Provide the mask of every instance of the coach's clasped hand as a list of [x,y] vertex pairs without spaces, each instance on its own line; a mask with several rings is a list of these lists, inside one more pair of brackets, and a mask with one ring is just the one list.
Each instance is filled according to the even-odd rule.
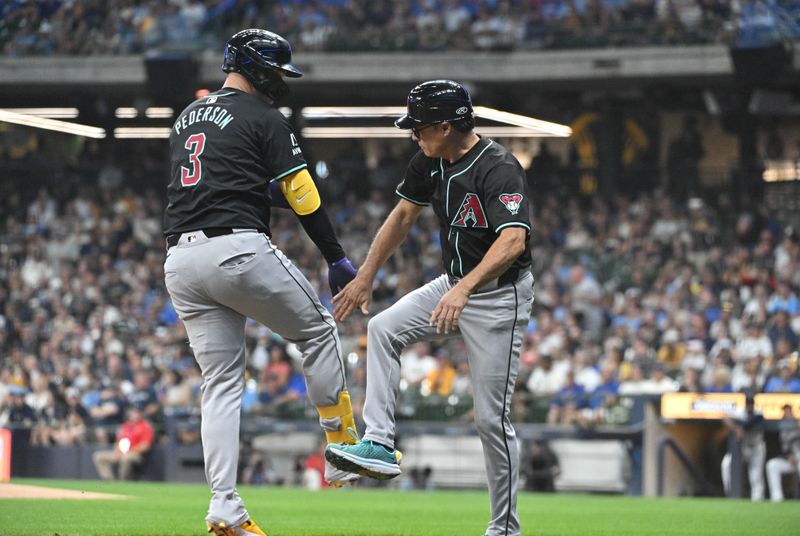
[[331,291],[333,295],[337,294],[351,281],[357,276],[357,270],[353,265],[349,259],[346,256],[341,259],[333,263],[329,264],[328,278]]

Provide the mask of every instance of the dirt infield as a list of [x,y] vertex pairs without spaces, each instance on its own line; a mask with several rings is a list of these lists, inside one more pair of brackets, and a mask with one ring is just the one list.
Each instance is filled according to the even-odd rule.
[[0,484],[0,500],[5,499],[45,499],[49,500],[58,499],[83,500],[114,500],[127,499],[127,496],[65,489],[25,485],[6,483]]

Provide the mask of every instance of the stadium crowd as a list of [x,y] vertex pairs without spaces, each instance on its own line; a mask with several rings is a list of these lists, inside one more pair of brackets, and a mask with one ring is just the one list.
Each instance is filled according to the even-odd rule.
[[[797,356],[800,327],[800,238],[794,229],[783,228],[759,207],[738,211],[723,204],[713,206],[697,197],[680,204],[656,192],[610,199],[586,199],[563,192],[542,191],[532,169],[530,192],[534,203],[532,244],[537,297],[524,344],[514,405],[515,419],[575,425],[626,422],[623,397],[672,391],[800,392]],[[166,417],[190,418],[198,413],[201,378],[163,284],[164,241],[160,231],[164,197],[159,178],[166,175],[163,143],[154,143],[112,158],[91,142],[67,169],[54,173],[55,180],[10,178],[0,183],[0,425],[32,426],[35,442],[65,444],[106,439],[124,420],[127,406],[137,408],[158,427]],[[368,168],[365,158],[328,162],[332,177],[321,183],[346,251],[356,262],[364,258],[368,242],[393,204],[393,184],[401,177],[405,156],[386,153],[379,166]],[[471,385],[462,343],[418,343],[402,352],[402,416],[469,417]],[[296,348],[262,326],[247,324],[248,365],[245,413],[310,417]],[[437,225],[434,214],[426,212],[401,248],[377,278],[373,314],[441,272]],[[273,239],[309,278],[329,307],[325,262],[289,213],[274,211]],[[358,415],[365,393],[366,318],[359,314],[340,326],[355,410]],[[45,145],[21,155],[5,149],[6,162],[17,160],[19,170],[54,160]],[[341,188],[355,180],[365,180],[371,189]]]
[[760,38],[772,39],[798,35],[796,1],[664,0],[286,0],[266,2],[258,0],[105,0],[13,0],[0,5],[0,48],[6,56],[134,54],[156,49],[195,51],[219,46],[230,35],[246,26],[278,29],[299,50],[495,50],[656,45],[661,44],[729,43],[741,28]]

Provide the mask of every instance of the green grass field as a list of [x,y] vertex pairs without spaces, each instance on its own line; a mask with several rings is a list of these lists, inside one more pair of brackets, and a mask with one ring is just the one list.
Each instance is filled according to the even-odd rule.
[[[487,518],[488,501],[485,492],[406,492],[352,489],[311,492],[296,489],[244,487],[240,491],[252,516],[270,536],[393,536],[397,535],[482,536]],[[525,536],[670,536],[675,535],[698,536],[795,536],[800,535],[800,503],[793,501],[777,504],[715,499],[645,499],[610,496],[569,495],[538,495],[522,493],[518,502]],[[204,485],[143,483],[109,484],[91,481],[21,480],[15,483],[129,495],[130,501],[0,500],[0,533],[4,536],[77,536],[81,535],[128,536],[205,535],[203,519],[210,494]]]

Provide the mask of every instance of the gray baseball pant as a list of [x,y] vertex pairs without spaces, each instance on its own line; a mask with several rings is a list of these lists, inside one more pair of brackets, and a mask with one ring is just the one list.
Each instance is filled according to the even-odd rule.
[[317,406],[331,406],[337,404],[339,394],[346,386],[339,339],[334,319],[322,305],[305,277],[264,234],[251,230],[238,230],[232,234],[208,238],[200,231],[182,234],[179,243],[168,251],[164,269],[166,285],[176,311],[185,324],[190,343],[203,375],[201,432],[207,480],[212,493],[207,520],[215,523],[224,522],[230,526],[240,525],[249,517],[236,488],[239,447],[240,412],[245,370],[245,320],[249,317],[267,326],[285,339],[296,343],[303,355],[303,368],[310,400]]
[[483,447],[491,505],[491,519],[486,535],[491,536],[517,536],[521,533],[516,509],[519,465],[519,456],[515,433],[509,417],[509,410],[519,363],[519,356],[529,320],[533,301],[533,278],[529,271],[512,285],[472,294],[458,321],[459,330],[448,335],[438,334],[429,325],[431,313],[439,301],[453,286],[445,274],[405,296],[392,306],[371,319],[368,326],[367,367],[367,393],[363,415],[366,426],[365,438],[393,448],[395,435],[395,408],[400,379],[400,352],[407,345],[418,341],[462,336],[466,345],[474,392],[475,422]]
[[782,485],[782,476],[785,474],[800,474],[800,462],[791,463],[790,460],[784,457],[777,457],[769,460],[766,464],[766,470],[770,493],[770,499],[774,502],[780,502],[784,500],[784,495]]

